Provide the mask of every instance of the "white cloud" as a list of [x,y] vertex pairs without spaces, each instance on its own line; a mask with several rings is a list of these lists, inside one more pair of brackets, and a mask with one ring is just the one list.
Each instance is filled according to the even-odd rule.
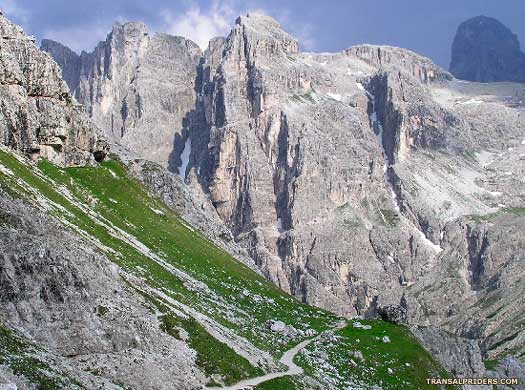
[[52,39],[65,45],[79,54],[82,50],[91,51],[98,43],[98,42],[105,39],[107,35],[111,30],[111,26],[101,25],[94,25],[90,26],[86,26],[70,27],[62,29],[50,29],[43,32],[42,38]]
[[208,45],[210,39],[217,36],[224,36],[228,34],[233,24],[234,20],[240,13],[233,1],[222,1],[214,0],[210,9],[203,10],[198,6],[194,6],[188,9],[184,14],[175,16],[168,10],[162,11],[162,17],[165,23],[164,31],[174,35],[179,35],[189,39],[195,42],[204,50]]
[[126,23],[128,20],[121,15],[117,15],[112,21],[107,22],[99,20],[86,25],[70,26],[59,29],[46,29],[42,35],[42,38],[51,39],[63,44],[79,54],[83,50],[90,52],[94,49],[99,42],[105,40],[107,36],[112,30],[113,23],[118,22],[122,24]]
[[29,18],[29,14],[27,10],[17,4],[15,0],[0,0],[0,10],[2,10],[7,17],[11,19],[16,19],[20,23],[26,24]]

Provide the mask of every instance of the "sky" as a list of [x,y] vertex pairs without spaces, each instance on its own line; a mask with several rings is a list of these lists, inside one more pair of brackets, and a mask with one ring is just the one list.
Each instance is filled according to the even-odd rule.
[[100,40],[104,40],[115,21],[144,21],[151,32],[164,32],[186,37],[205,47],[209,39],[219,35],[226,36],[238,15],[256,11],[265,13],[277,19],[285,30],[298,38],[302,51],[334,52],[362,43],[394,45],[407,48],[429,57],[444,68],[448,68],[450,57],[450,49],[457,26],[463,21],[478,15],[495,17],[505,24],[517,35],[521,42],[525,45],[525,0],[447,0],[434,1],[418,0],[291,0],[246,0],[81,0],[0,0],[0,9],[13,21],[22,26],[27,33],[33,35],[39,40],[46,38],[57,40],[78,52],[82,50],[91,51]]

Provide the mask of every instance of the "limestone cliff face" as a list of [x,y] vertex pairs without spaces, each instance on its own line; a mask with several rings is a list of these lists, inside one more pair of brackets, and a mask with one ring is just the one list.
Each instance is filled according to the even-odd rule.
[[103,141],[98,140],[93,126],[73,101],[67,87],[61,78],[60,68],[48,55],[42,52],[35,46],[34,41],[26,36],[21,29],[0,15],[0,98],[0,136],[3,144],[33,158],[43,156],[60,165],[82,165],[94,160],[94,153],[101,159],[106,152]]
[[[80,56],[80,67],[77,75],[78,85],[74,84],[74,97],[84,106],[94,122],[100,127],[109,140],[122,144],[138,155],[166,166],[178,166],[171,153],[178,140],[187,137],[187,122],[186,115],[195,107],[196,99],[194,85],[197,74],[197,66],[202,53],[196,44],[183,38],[160,33],[151,36],[143,23],[130,22],[123,24],[116,23],[105,41],[100,43],[91,53],[83,52]],[[61,64],[61,57],[50,51],[57,61]],[[64,65],[71,71],[68,65]]]
[[521,51],[519,42],[517,37],[510,29],[494,18],[479,16],[461,23],[458,29],[452,47],[452,57],[450,67],[450,72],[459,79],[480,82],[491,82],[502,81],[525,82],[525,54]]
[[[410,322],[443,326],[461,336],[486,340],[482,353],[497,353],[489,348],[512,333],[512,318],[500,313],[488,320],[479,305],[489,297],[495,271],[507,266],[518,267],[523,258],[509,258],[490,270],[481,265],[485,257],[469,254],[473,249],[472,232],[481,229],[475,221],[460,219],[469,215],[490,215],[498,210],[492,185],[504,187],[505,199],[519,199],[519,184],[506,183],[499,174],[490,174],[483,159],[510,147],[509,156],[502,154],[497,164],[519,170],[519,146],[525,131],[523,120],[519,114],[521,89],[514,90],[517,99],[505,100],[506,91],[455,82],[450,74],[417,54],[397,48],[363,45],[333,55],[299,53],[297,42],[266,16],[252,15],[239,18],[226,40],[214,40],[205,54],[198,88],[200,95],[191,132],[191,157],[186,181],[195,190],[207,194],[222,220],[229,226],[236,240],[243,244],[269,279],[300,299],[346,315],[373,315],[379,305],[408,301]],[[474,305],[470,315],[478,320],[471,324],[448,297],[452,293],[458,301]],[[489,229],[503,241],[504,222],[498,219]],[[491,326],[481,326],[482,322],[504,324],[500,335],[489,337]],[[477,283],[477,298],[472,298],[471,283]],[[485,250],[493,244],[480,244]],[[475,149],[480,157],[471,157]],[[519,338],[511,343],[520,346]]]
[[[378,292],[397,286],[419,275],[418,264],[422,267],[432,253],[421,241],[416,230],[408,225],[392,230],[390,217],[396,214],[390,191],[384,184],[384,160],[370,121],[370,99],[363,85],[369,83],[364,72],[370,72],[375,62],[363,54],[369,48],[328,56],[299,54],[297,41],[281,30],[276,22],[264,16],[255,14],[240,18],[223,45],[223,54],[219,66],[216,59],[206,59],[208,79],[203,81],[203,115],[197,131],[191,132],[193,154],[198,155],[188,177],[192,181],[201,183],[221,217],[231,229],[236,239],[244,243],[265,274],[280,287],[301,299],[348,315],[375,310]],[[403,62],[399,59],[416,55],[387,47],[385,53],[390,62]],[[427,61],[429,65],[416,70],[429,80],[431,72],[446,74]],[[395,248],[401,253],[396,260],[390,255]],[[207,149],[203,152],[193,145],[202,145]]]

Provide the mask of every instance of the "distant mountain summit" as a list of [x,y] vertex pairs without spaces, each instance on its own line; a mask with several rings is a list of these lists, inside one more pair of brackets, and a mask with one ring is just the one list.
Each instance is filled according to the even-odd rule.
[[479,15],[462,23],[458,28],[452,47],[452,55],[450,71],[455,77],[465,80],[481,82],[493,82],[502,81],[525,82],[525,55],[521,50],[517,36],[507,27],[496,19]]
[[62,71],[62,77],[68,86],[72,96],[76,97],[75,94],[79,84],[81,61],[79,55],[66,46],[58,42],[48,39],[43,39],[41,42],[41,50],[42,50],[50,54],[60,67]]

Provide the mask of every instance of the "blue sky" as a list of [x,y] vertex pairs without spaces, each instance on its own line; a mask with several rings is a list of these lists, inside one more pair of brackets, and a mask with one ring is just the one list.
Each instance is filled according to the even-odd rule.
[[458,24],[471,17],[483,14],[497,18],[513,30],[525,45],[525,0],[442,0],[438,1],[416,0],[328,0],[316,1],[250,0],[246,1],[234,0],[80,0],[0,0],[0,7],[6,15],[38,39],[51,38],[66,44],[78,52],[83,49],[91,50],[99,40],[104,39],[114,21],[140,20],[145,22],[151,31],[162,31],[191,38],[203,47],[211,36],[227,34],[237,15],[252,11],[262,11],[276,18],[284,28],[300,40],[302,49],[306,51],[337,51],[359,43],[387,44],[405,47],[430,57],[440,65],[448,68],[451,43]]

